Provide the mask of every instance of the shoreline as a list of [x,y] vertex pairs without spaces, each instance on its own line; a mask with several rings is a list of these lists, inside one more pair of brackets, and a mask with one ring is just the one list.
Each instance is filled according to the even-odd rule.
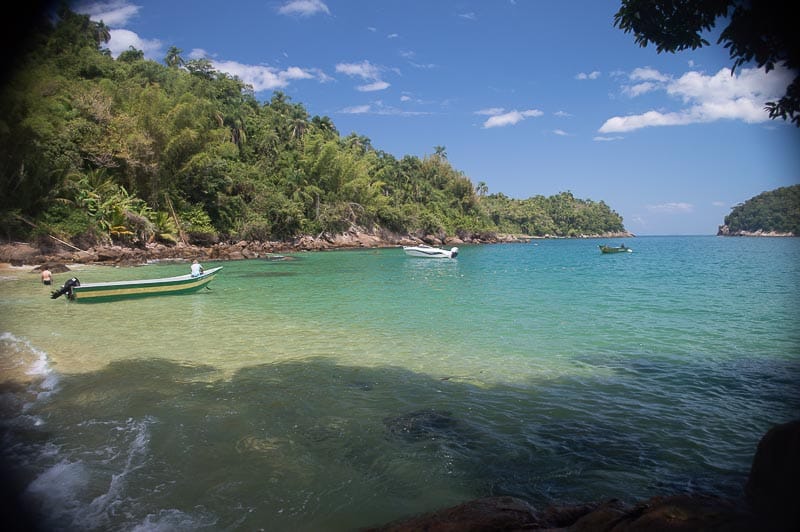
[[44,245],[25,242],[9,242],[0,244],[0,265],[4,263],[13,268],[34,267],[34,272],[40,265],[47,265],[51,268],[73,264],[96,264],[122,266],[134,266],[156,261],[189,261],[195,259],[203,261],[222,261],[267,258],[276,254],[305,252],[356,249],[379,249],[424,244],[447,247],[466,245],[512,243],[527,243],[532,240],[549,239],[631,238],[636,236],[628,232],[570,237],[491,234],[441,238],[433,235],[417,236],[355,231],[336,235],[324,234],[314,237],[306,234],[291,241],[274,241],[266,242],[252,241],[220,242],[209,245],[149,243],[143,246],[101,245],[84,250],[76,247],[72,249],[61,243],[48,241]]

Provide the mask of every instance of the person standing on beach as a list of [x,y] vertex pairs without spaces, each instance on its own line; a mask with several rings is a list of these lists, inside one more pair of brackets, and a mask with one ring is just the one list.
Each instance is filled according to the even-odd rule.
[[43,284],[43,285],[48,286],[52,284],[52,275],[51,271],[47,268],[45,267],[41,272],[41,280]]
[[203,268],[196,259],[192,261],[191,270],[191,275],[192,277],[196,277],[200,276],[203,272],[204,270]]

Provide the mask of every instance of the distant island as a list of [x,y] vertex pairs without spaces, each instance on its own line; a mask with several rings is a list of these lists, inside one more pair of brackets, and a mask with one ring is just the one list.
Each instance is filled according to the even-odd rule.
[[717,236],[800,236],[800,185],[793,185],[762,193],[734,207],[729,215],[724,218],[724,225],[719,226]]

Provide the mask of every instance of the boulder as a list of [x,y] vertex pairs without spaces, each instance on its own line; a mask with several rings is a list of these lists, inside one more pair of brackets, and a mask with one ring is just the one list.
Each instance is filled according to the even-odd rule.
[[745,489],[745,494],[748,502],[759,517],[765,520],[775,530],[800,530],[800,419],[772,427],[763,437],[758,444]]
[[124,249],[118,246],[112,246],[108,247],[100,247],[95,249],[95,252],[100,262],[117,262],[122,259],[125,253]]
[[7,262],[17,265],[28,264],[32,264],[39,261],[33,260],[40,255],[40,251],[36,248],[26,243],[15,243],[13,244],[5,245],[0,248],[0,261]]
[[684,531],[689,532],[697,531],[744,532],[759,530],[753,516],[745,510],[740,509],[730,500],[703,495],[685,494],[663,497],[653,497],[632,507],[626,507],[617,501],[610,501],[587,513],[568,526],[569,532],[593,532],[599,530],[614,532]]
[[80,251],[75,253],[74,253],[72,258],[74,262],[81,263],[87,263],[100,261],[97,253],[90,251]]
[[407,532],[416,531],[439,532],[466,532],[489,531],[518,530],[527,529],[536,522],[535,509],[525,501],[512,497],[491,497],[476,500],[453,507],[401,521],[377,528],[367,529],[373,532]]
[[51,273],[63,273],[71,271],[69,267],[62,263],[44,263],[32,269],[33,272],[40,272],[45,269],[51,270]]

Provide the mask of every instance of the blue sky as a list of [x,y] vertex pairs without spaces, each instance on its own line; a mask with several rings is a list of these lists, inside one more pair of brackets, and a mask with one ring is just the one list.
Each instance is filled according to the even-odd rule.
[[800,130],[786,122],[769,120],[762,104],[782,95],[791,78],[782,68],[768,73],[747,67],[730,76],[728,52],[714,43],[700,50],[658,55],[654,47],[640,48],[630,36],[612,25],[620,0],[241,0],[234,2],[125,0],[75,5],[75,9],[105,22],[112,30],[108,46],[114,56],[131,46],[144,51],[146,58],[162,61],[171,45],[182,50],[184,59],[207,58],[219,69],[252,84],[258,99],[265,102],[279,89],[314,115],[329,115],[342,136],[352,132],[369,137],[374,147],[399,157],[432,155],[436,146],[444,146],[450,163],[477,184],[518,199],[570,190],[577,197],[606,202],[623,217],[626,228],[636,234],[714,234],[732,207],[766,190],[800,183]]

